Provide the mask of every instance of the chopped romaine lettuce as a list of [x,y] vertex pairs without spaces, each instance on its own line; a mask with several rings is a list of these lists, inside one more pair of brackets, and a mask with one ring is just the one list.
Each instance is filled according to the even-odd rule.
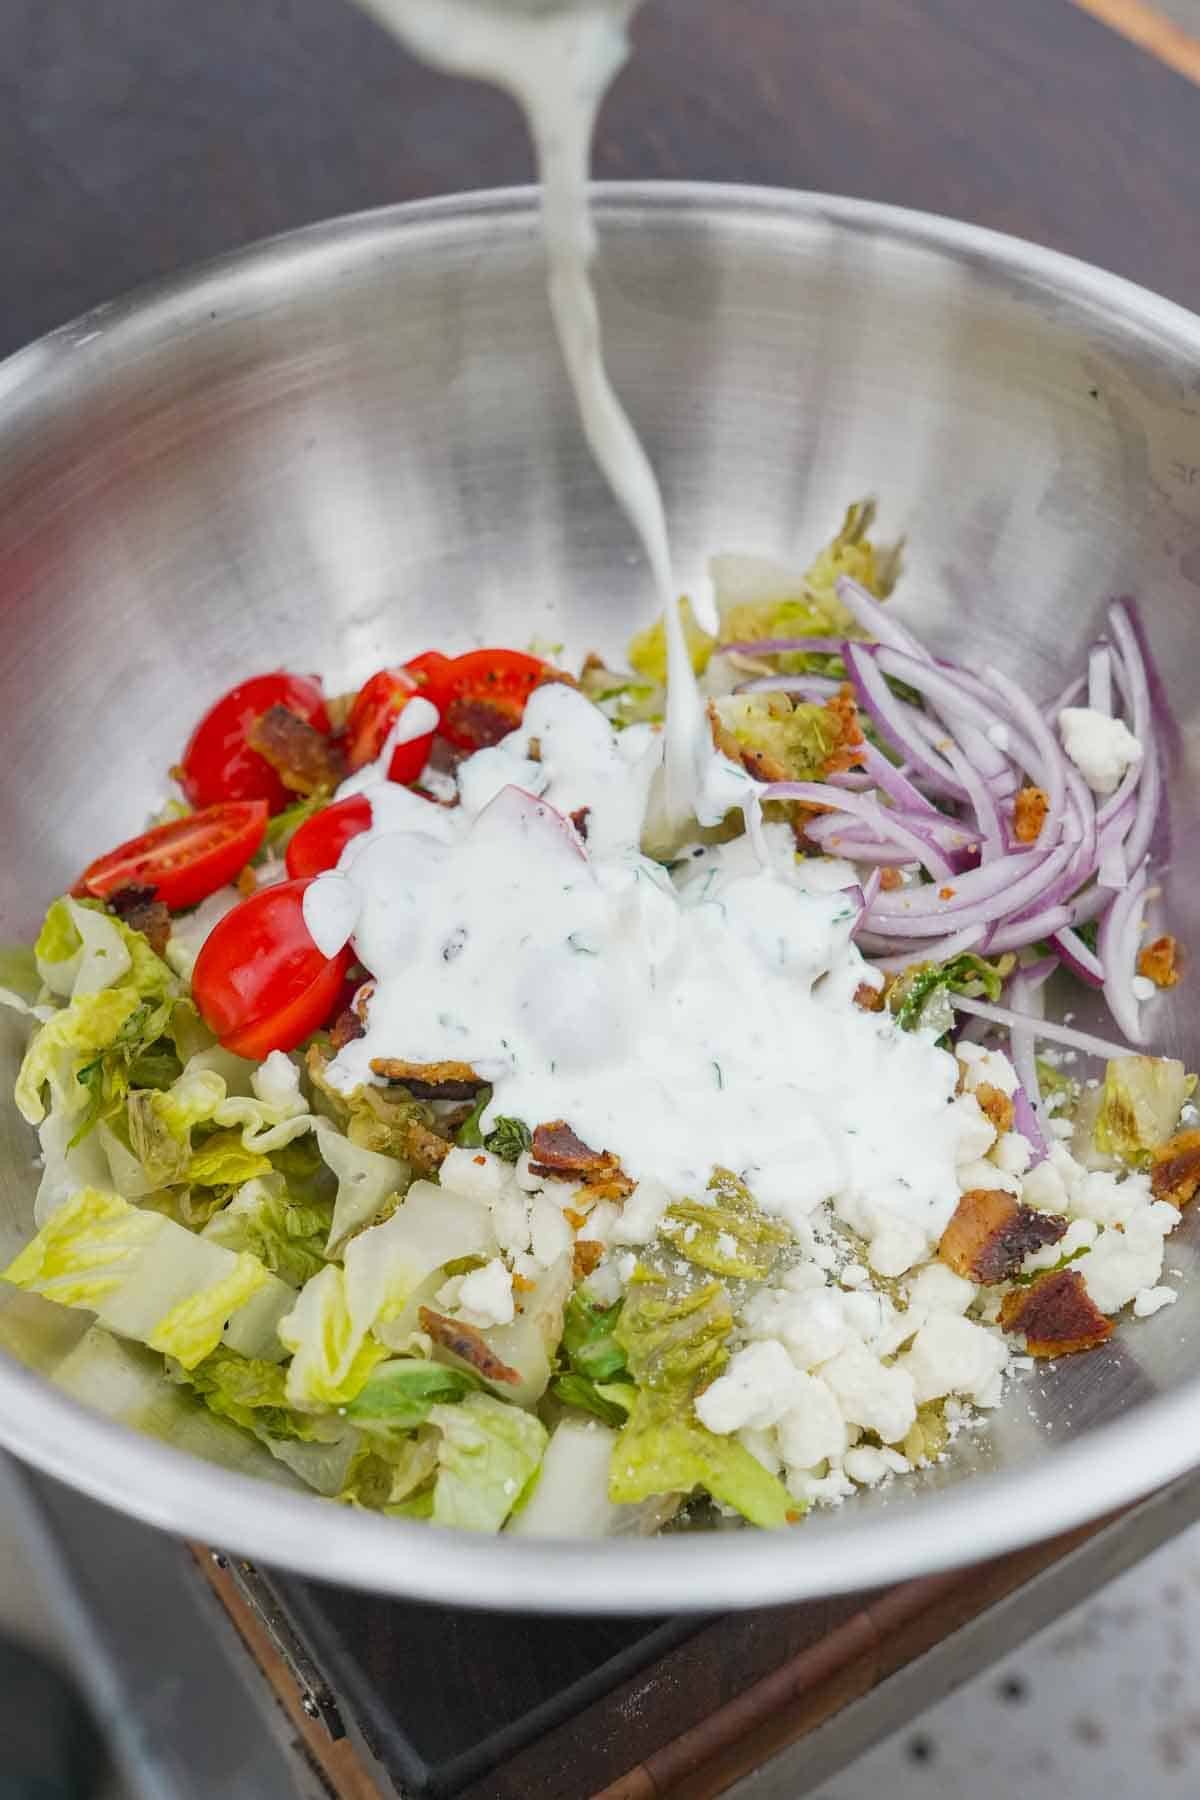
[[1135,1167],[1149,1162],[1150,1152],[1175,1132],[1183,1105],[1193,1091],[1196,1078],[1188,1074],[1183,1063],[1175,1059],[1134,1054],[1112,1058],[1107,1066],[1094,1128],[1095,1146],[1101,1153]]
[[716,1169],[707,1187],[713,1199],[674,1201],[659,1225],[660,1234],[691,1262],[715,1275],[744,1280],[766,1280],[782,1246],[792,1240],[787,1226],[762,1214],[745,1184],[728,1170]]
[[345,1272],[332,1263],[309,1280],[294,1301],[292,1310],[278,1322],[280,1343],[292,1353],[286,1384],[288,1404],[303,1411],[346,1405],[363,1389],[373,1369],[388,1355],[386,1349],[369,1335],[368,1321],[353,1317],[347,1298]]
[[624,1382],[599,1383],[572,1371],[554,1377],[548,1391],[563,1404],[591,1414],[608,1426],[620,1426],[625,1422],[637,1397],[637,1391],[632,1383]]
[[869,500],[850,506],[835,539],[819,553],[802,575],[759,557],[729,555],[714,557],[709,565],[721,620],[722,641],[741,641],[794,636],[859,635],[852,616],[836,596],[837,577],[848,575],[881,599],[891,592],[899,573],[900,545],[877,551],[867,535],[874,520],[875,504]]
[[399,1516],[429,1516],[434,1498],[432,1480],[438,1468],[439,1435],[434,1429],[419,1431],[389,1440],[374,1437],[362,1443],[350,1466],[338,1498],[344,1503]]
[[433,1406],[455,1402],[479,1387],[478,1379],[467,1370],[412,1357],[390,1359],[376,1368],[365,1386],[346,1408],[346,1413],[363,1431],[390,1434],[412,1430],[426,1421]]
[[344,1136],[322,1119],[315,1123],[321,1157],[337,1179],[337,1195],[325,1254],[330,1257],[338,1255],[353,1235],[376,1222],[388,1203],[407,1192],[412,1180],[412,1169],[408,1163],[365,1148]]
[[283,1176],[276,1171],[246,1182],[204,1227],[203,1236],[234,1251],[250,1250],[273,1273],[297,1289],[326,1265],[324,1246],[329,1233],[332,1209],[330,1203],[297,1204]]
[[[631,668],[654,683],[665,683],[667,679],[668,659],[665,619],[661,616],[654,624],[631,638],[627,653]],[[689,599],[685,597],[678,602],[679,614],[692,668],[697,676],[704,673],[717,642],[696,621]]]
[[962,993],[976,997],[984,993],[991,1002],[999,1001],[1004,981],[1014,961],[1010,956],[991,963],[974,953],[964,953],[944,963],[929,962],[913,964],[904,969],[890,985],[887,997],[889,1008],[901,1028],[910,1031],[921,1029],[940,1037],[952,1027],[955,1015],[950,993]]
[[468,1394],[457,1406],[435,1405],[429,1421],[439,1428],[438,1471],[433,1494],[432,1518],[436,1524],[496,1533],[521,1501],[538,1471],[547,1442],[547,1432],[536,1416],[483,1393]]
[[723,734],[727,734],[742,755],[764,760],[760,772],[768,779],[818,780],[842,739],[839,721],[825,705],[806,702],[795,704],[785,693],[732,694],[713,701]]
[[592,1382],[610,1381],[627,1369],[625,1351],[616,1338],[615,1331],[621,1317],[621,1302],[606,1308],[598,1306],[577,1288],[566,1305],[561,1345],[563,1354],[572,1372]]

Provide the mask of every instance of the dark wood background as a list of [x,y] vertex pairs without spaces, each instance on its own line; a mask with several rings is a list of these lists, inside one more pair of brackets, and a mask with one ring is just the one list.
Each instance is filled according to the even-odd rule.
[[[639,52],[608,103],[600,131],[596,171],[605,176],[693,177],[783,184],[851,193],[955,214],[1074,252],[1191,304],[1200,304],[1200,90],[1064,0],[647,0],[637,24]],[[0,0],[0,353],[142,281],[261,236],[349,209],[529,178],[530,158],[514,108],[501,96],[420,70],[345,0]]]

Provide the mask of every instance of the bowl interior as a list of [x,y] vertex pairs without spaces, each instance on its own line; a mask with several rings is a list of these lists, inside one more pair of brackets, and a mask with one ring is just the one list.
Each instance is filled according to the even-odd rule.
[[[615,651],[652,606],[647,572],[585,449],[550,331],[531,196],[499,195],[365,216],[286,238],[87,317],[0,367],[0,684],[8,773],[0,793],[0,933],[22,939],[88,855],[140,827],[198,710],[236,678],[278,664],[323,672],[334,692],[417,649],[546,638]],[[877,493],[884,535],[907,534],[906,573],[894,604],[948,654],[1001,665],[1047,700],[1074,674],[1110,596],[1138,595],[1174,717],[1173,853],[1165,900],[1173,931],[1200,942],[1195,822],[1200,719],[1192,633],[1200,579],[1200,469],[1195,460],[1200,321],[1117,280],[990,234],[859,204],[727,189],[604,191],[599,291],[612,372],[662,477],[683,587],[703,581],[707,556],[728,549],[801,557],[826,540],[848,500]],[[971,1557],[1093,1514],[1185,1465],[1200,1301],[1194,1227],[1186,1220],[1167,1254],[1179,1302],[1096,1353],[1017,1382],[988,1430],[963,1437],[946,1466],[810,1523],[787,1545],[753,1540],[547,1548],[458,1542],[325,1507],[287,1493],[287,1471],[188,1413],[131,1350],[81,1385],[71,1355],[80,1321],[6,1289],[0,1299],[0,1439],[107,1498],[186,1530],[220,1530],[229,1546],[378,1587],[504,1604],[518,1567],[528,1603],[582,1608],[728,1604],[840,1588]],[[35,1175],[31,1133],[0,1105],[0,1255],[28,1236]],[[19,1365],[47,1373],[89,1407],[275,1483],[238,1481],[79,1412]],[[1200,1028],[1187,986],[1156,1009],[1156,1047],[1198,1061]],[[24,1033],[0,1013],[0,1087],[10,1085]]]

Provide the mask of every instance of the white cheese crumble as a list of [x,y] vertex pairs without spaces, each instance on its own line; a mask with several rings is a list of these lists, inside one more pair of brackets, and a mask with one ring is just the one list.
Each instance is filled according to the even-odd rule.
[[794,1403],[802,1378],[783,1346],[775,1341],[755,1342],[734,1354],[724,1372],[697,1397],[694,1408],[702,1424],[715,1433],[725,1435],[746,1427],[760,1429],[776,1425]]
[[1065,708],[1058,715],[1059,728],[1066,753],[1094,793],[1108,796],[1115,791],[1128,768],[1142,758],[1143,746],[1123,722],[1091,708]]
[[460,1278],[457,1298],[458,1318],[482,1330],[493,1326],[511,1324],[515,1315],[511,1276],[502,1259],[494,1258],[483,1267],[472,1271]]

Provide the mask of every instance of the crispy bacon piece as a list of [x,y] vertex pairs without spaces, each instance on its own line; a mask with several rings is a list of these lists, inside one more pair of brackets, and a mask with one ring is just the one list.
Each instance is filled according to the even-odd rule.
[[579,1239],[575,1242],[573,1254],[573,1271],[576,1281],[584,1279],[594,1271],[604,1254],[604,1245],[594,1240]]
[[880,871],[880,886],[882,891],[890,892],[898,890],[903,884],[904,878],[900,869],[893,866],[883,866]]
[[403,1084],[416,1097],[443,1100],[470,1099],[485,1085],[467,1062],[447,1061],[426,1064],[416,1063],[394,1058],[374,1058],[369,1065],[373,1073],[389,1081]]
[[999,1135],[1012,1130],[1014,1121],[1014,1108],[1012,1099],[1000,1089],[989,1083],[980,1082],[974,1090],[975,1097],[980,1107]]
[[109,909],[127,925],[144,935],[157,955],[163,956],[171,934],[170,912],[165,903],[157,899],[155,887],[130,884],[109,895],[107,902]]
[[1140,953],[1137,964],[1138,973],[1150,980],[1160,989],[1170,988],[1177,984],[1180,977],[1178,943],[1172,935],[1164,934],[1143,948]]
[[1167,1201],[1181,1209],[1192,1200],[1200,1186],[1200,1130],[1192,1129],[1177,1133],[1152,1151],[1150,1172],[1151,1188],[1156,1199]]
[[343,752],[332,739],[284,706],[274,705],[255,721],[247,734],[247,744],[271,765],[287,788],[303,796],[335,787],[347,774]]
[[583,1142],[566,1122],[561,1120],[539,1125],[533,1132],[530,1172],[546,1177],[579,1181],[587,1185],[597,1197],[620,1199],[633,1192],[635,1184],[625,1173],[615,1155],[609,1151],[597,1152]]
[[823,765],[823,774],[827,776],[850,769],[861,761],[864,739],[858,715],[853,688],[847,683],[825,703],[825,709],[837,725],[838,733],[834,746]]
[[963,1194],[938,1246],[938,1257],[960,1276],[978,1283],[997,1283],[1014,1274],[1028,1253],[1059,1241],[1067,1230],[1067,1220],[1060,1216],[1045,1214],[1017,1202],[1009,1192],[997,1189],[976,1189]]
[[418,1311],[419,1327],[437,1344],[466,1363],[487,1381],[517,1386],[521,1379],[519,1373],[504,1362],[492,1349],[480,1332],[470,1325],[453,1320],[423,1305]]
[[1049,803],[1047,793],[1034,785],[1027,785],[1019,789],[1015,797],[1013,807],[1013,833],[1017,841],[1026,844],[1034,842],[1038,837],[1048,811]]
[[876,988],[865,982],[859,984],[853,996],[853,1003],[861,1010],[872,1012],[881,1011],[885,1005],[885,993],[883,988]]
[[407,1124],[405,1136],[404,1155],[418,1174],[426,1176],[433,1174],[439,1169],[452,1147],[451,1142],[416,1119]]
[[1085,1351],[1101,1345],[1113,1334],[1113,1323],[1095,1305],[1079,1272],[1069,1268],[1046,1273],[1029,1287],[1014,1289],[1004,1300],[998,1320],[1003,1330],[1025,1337],[1027,1353],[1035,1357],[1056,1357]]
[[331,1030],[331,1042],[335,1051],[341,1051],[348,1043],[365,1036],[365,1026],[353,1007],[348,1007],[340,1013]]
[[585,805],[572,812],[569,816],[580,838],[586,843],[588,835],[588,821],[591,810],[590,806]]

